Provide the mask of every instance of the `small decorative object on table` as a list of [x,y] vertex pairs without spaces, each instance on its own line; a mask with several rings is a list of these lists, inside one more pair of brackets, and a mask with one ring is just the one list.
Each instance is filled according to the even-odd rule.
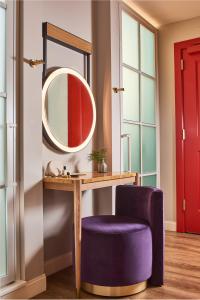
[[69,178],[71,175],[69,171],[67,171],[67,168],[65,164],[63,167],[62,176],[62,177]]
[[62,175],[62,164],[60,162],[56,161],[49,161],[46,168],[45,174],[46,176],[57,177]]
[[90,161],[93,161],[97,163],[97,168],[99,173],[105,173],[109,170],[108,169],[107,165],[105,161],[106,157],[106,149],[102,149],[98,150],[91,151],[93,152],[91,153],[90,153],[88,157]]

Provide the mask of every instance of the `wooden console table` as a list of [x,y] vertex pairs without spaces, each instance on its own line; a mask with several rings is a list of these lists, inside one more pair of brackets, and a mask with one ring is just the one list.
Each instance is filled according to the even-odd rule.
[[83,191],[114,186],[122,184],[126,184],[130,183],[137,184],[139,183],[139,178],[137,173],[132,173],[124,172],[122,173],[88,173],[87,175],[76,177],[71,178],[49,177],[45,177],[43,181],[44,183],[44,188],[47,189],[67,191],[73,192],[74,198],[74,230],[75,252],[75,283],[76,287],[77,297],[79,297],[80,290],[81,284],[81,200]]

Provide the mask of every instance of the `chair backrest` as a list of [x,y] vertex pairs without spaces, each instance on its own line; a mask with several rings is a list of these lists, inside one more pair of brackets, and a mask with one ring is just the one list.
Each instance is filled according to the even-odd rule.
[[163,285],[164,267],[164,231],[163,208],[163,192],[159,189],[151,187],[136,186],[130,185],[124,185],[122,186],[117,186],[116,191],[116,215],[127,216],[141,219],[148,222],[152,232],[153,254],[153,262],[152,271],[151,284],[156,285]]
[[138,186],[128,185],[120,185],[122,186],[117,186],[116,191],[116,215],[120,215],[133,217],[142,219],[146,221],[151,225],[153,219],[159,216],[163,216],[163,192],[159,189],[151,187]]

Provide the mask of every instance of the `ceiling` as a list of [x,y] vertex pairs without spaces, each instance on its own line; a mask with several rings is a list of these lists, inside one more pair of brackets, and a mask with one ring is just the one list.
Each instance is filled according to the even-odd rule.
[[148,15],[152,20],[153,18],[158,25],[158,27],[159,27],[166,24],[177,22],[185,20],[194,18],[199,16],[200,18],[200,0],[192,1],[194,0],[153,0],[155,1],[149,0],[132,0],[133,5],[138,8],[140,12],[144,12],[144,15]]

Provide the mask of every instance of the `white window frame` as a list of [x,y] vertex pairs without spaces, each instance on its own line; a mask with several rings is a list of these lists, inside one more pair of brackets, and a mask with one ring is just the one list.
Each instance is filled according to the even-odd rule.
[[16,89],[15,91],[16,83],[16,37],[16,2],[12,0],[13,1],[0,1],[0,6],[6,9],[6,72],[6,91],[4,97],[6,100],[6,129],[7,147],[6,152],[7,156],[6,179],[5,185],[6,189],[7,201],[7,272],[6,276],[0,278],[0,288],[16,280],[16,252],[16,229],[17,205],[16,166]]
[[[140,121],[139,122],[127,120],[123,119],[123,92],[120,96],[120,100],[121,106],[120,104],[121,128],[121,134],[123,134],[122,127],[123,123],[126,123],[140,126],[140,169],[142,173],[142,133],[141,128],[143,126],[152,127],[156,128],[156,172],[143,173],[140,174],[140,179],[147,176],[156,175],[156,181],[157,187],[160,187],[160,133],[159,110],[159,103],[158,98],[159,100],[158,81],[158,55],[157,46],[158,32],[156,28],[155,28],[138,14],[124,4],[120,4],[119,7],[120,29],[120,87],[123,87],[123,81],[122,70],[123,66],[124,66],[140,75],[144,75],[147,78],[153,79],[155,82],[155,112],[156,124],[150,124],[144,123]],[[125,64],[122,59],[122,13],[123,11],[133,18],[139,24],[138,29],[138,43],[140,46],[140,25],[142,25],[155,34],[155,77],[154,77],[142,72],[140,69],[136,69]],[[123,162],[123,142],[126,142],[121,139],[121,170],[124,171]],[[139,99],[141,99],[141,90],[139,84]],[[139,62],[141,59],[141,54],[139,48]]]

